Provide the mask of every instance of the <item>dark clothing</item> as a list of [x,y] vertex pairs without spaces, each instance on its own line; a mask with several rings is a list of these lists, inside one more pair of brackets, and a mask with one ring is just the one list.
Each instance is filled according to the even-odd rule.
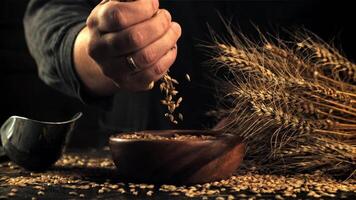
[[[104,128],[117,131],[172,128],[163,116],[166,108],[161,105],[159,100],[162,96],[156,86],[153,91],[136,93],[120,92],[111,97],[97,99],[89,96],[81,88],[81,84],[74,70],[72,55],[74,41],[77,34],[85,25],[86,19],[98,1],[90,0],[30,0],[24,21],[27,41],[31,53],[37,62],[39,75],[44,82],[62,92],[80,99],[85,103],[97,106],[104,110],[101,117]],[[181,109],[185,119],[177,128],[201,128],[210,126],[208,118],[204,115],[214,104],[211,90],[212,84],[205,77],[208,68],[201,64],[207,58],[201,48],[197,48],[197,43],[209,41],[209,36],[207,23],[220,34],[224,30],[217,11],[228,18],[234,16],[233,24],[238,24],[241,30],[248,34],[255,32],[250,24],[254,23],[263,29],[272,24],[272,28],[278,26],[303,25],[307,27],[313,22],[309,14],[313,12],[315,2],[305,1],[203,1],[174,1],[166,0],[161,2],[161,8],[165,8],[171,12],[174,20],[179,22],[182,27],[183,34],[178,44],[178,58],[171,70],[170,74],[181,82],[178,89],[184,100]],[[193,82],[189,83],[183,79],[186,72],[190,74]]]
[[[97,106],[105,110],[101,119],[105,128],[108,129],[118,131],[150,129],[165,129],[171,126],[163,116],[166,108],[160,105],[161,94],[157,87],[153,91],[136,93],[120,92],[111,97],[96,99],[87,95],[82,90],[81,84],[75,72],[72,57],[74,40],[79,31],[85,26],[86,19],[98,1],[82,0],[32,0],[29,4],[24,20],[27,42],[31,53],[37,63],[40,78],[47,84],[71,96],[78,98],[86,103]],[[204,3],[200,5],[193,2],[186,2],[178,3],[174,1],[162,1],[160,6],[173,12],[173,18],[180,23],[184,22],[183,29],[183,35],[179,45],[179,58],[171,70],[172,76],[181,81],[178,89],[180,93],[184,98],[181,112],[185,114],[185,122],[181,123],[180,127],[193,128],[198,128],[206,124],[204,117],[204,110],[207,111],[207,106],[209,102],[207,92],[201,89],[203,85],[203,73],[204,69],[199,67],[201,60],[198,52],[193,49],[197,43],[196,39],[200,39],[203,35],[207,36],[206,31],[201,31],[207,28],[205,23],[210,14],[215,13],[215,7],[213,2]],[[188,84],[187,81],[183,81],[185,73],[189,73],[194,81]],[[192,103],[199,98],[200,102]]]

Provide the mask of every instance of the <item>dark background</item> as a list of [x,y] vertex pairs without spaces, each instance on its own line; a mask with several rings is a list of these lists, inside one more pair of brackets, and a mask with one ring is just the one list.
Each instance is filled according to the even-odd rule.
[[[22,21],[25,8],[28,0],[2,0],[0,8],[0,93],[1,100],[0,109],[0,125],[11,115],[18,115],[40,120],[65,120],[69,118],[78,111],[84,111],[84,117],[80,120],[77,128],[73,134],[71,145],[77,147],[93,147],[102,146],[106,141],[99,138],[107,134],[100,132],[97,123],[97,110],[83,105],[77,100],[63,95],[47,86],[38,79],[36,66],[27,49],[24,37]],[[337,47],[341,48],[348,58],[354,61],[356,60],[355,35],[356,37],[354,7],[350,1],[335,1],[331,2],[315,1],[263,1],[240,1],[232,7],[224,7],[224,11],[229,15],[233,15],[240,27],[242,31],[247,33],[253,29],[251,22],[263,28],[275,30],[279,27],[283,28],[300,27],[302,26],[312,31],[327,41],[333,40]],[[173,1],[177,4],[184,4],[184,2]],[[203,0],[200,4],[204,4]]]

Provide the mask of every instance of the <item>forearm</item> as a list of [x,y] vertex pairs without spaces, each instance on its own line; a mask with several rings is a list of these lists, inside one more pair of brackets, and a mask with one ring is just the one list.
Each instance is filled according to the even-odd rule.
[[85,27],[78,35],[74,44],[73,58],[74,62],[74,67],[84,87],[83,89],[90,94],[96,96],[107,96],[111,95],[116,92],[118,88],[111,79],[105,76],[97,63],[88,55],[88,51],[89,33],[88,29]]
[[81,93],[82,89],[75,71],[73,55],[73,46],[79,32],[85,25],[85,21],[93,8],[90,4],[88,0],[30,0],[24,18],[24,25],[26,40],[30,52],[37,64],[39,77],[48,85],[66,94],[82,100]]

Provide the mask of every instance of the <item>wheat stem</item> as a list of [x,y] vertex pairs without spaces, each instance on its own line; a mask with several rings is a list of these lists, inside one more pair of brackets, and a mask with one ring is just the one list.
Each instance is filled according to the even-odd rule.
[[[316,95],[312,94],[308,92],[305,93],[309,95],[314,98],[319,100],[333,105],[339,107],[346,109],[347,110],[338,110],[343,112],[349,110],[350,110],[352,114],[353,113],[356,113],[356,109],[346,105],[338,103],[338,102],[333,101],[323,98],[320,97]],[[314,103],[318,103],[320,102],[316,102]]]

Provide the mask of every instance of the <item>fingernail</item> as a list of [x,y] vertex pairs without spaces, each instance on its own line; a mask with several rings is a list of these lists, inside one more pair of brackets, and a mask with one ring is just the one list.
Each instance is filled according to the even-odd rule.
[[104,4],[110,1],[111,0],[104,0],[100,2],[100,5]]
[[162,12],[160,8],[153,16],[156,16]]
[[172,16],[171,15],[167,10],[161,9],[160,12],[161,13],[165,16],[168,21],[171,22],[172,20]]
[[174,22],[173,23],[172,25],[174,30],[178,35],[181,35],[181,28],[179,24]]

